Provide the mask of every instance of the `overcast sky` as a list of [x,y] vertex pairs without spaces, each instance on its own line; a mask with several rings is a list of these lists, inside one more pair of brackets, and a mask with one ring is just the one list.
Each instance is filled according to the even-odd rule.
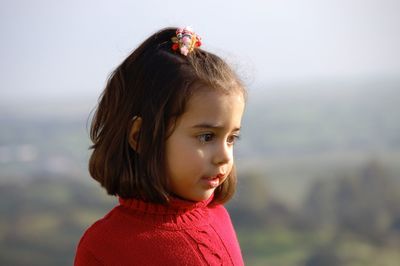
[[136,1],[88,1],[78,0],[60,1],[46,0],[40,1],[0,0],[0,63],[1,99],[11,101],[25,99],[53,99],[85,97],[97,97],[103,88],[108,74],[145,38],[162,27],[191,25],[203,37],[204,48],[226,57],[253,86],[268,83],[293,82],[320,79],[334,79],[395,76],[400,77],[400,0],[257,0],[235,1],[231,0],[173,1],[156,1],[152,0]]

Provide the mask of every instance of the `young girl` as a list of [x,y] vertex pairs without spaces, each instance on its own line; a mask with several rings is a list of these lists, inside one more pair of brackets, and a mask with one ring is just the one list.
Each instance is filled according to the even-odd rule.
[[241,251],[228,213],[222,205],[232,197],[236,184],[236,176],[233,161],[233,147],[239,133],[246,95],[244,87],[232,69],[218,56],[200,49],[201,39],[188,27],[183,29],[166,28],[149,37],[113,72],[102,95],[92,123],[91,134],[93,152],[89,164],[90,174],[112,195],[118,195],[120,204],[103,218],[92,225],[85,233],[79,243],[75,259],[75,265],[243,265]]

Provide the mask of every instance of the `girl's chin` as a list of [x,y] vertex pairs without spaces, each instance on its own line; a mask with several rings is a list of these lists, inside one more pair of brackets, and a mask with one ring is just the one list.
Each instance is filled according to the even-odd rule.
[[192,200],[193,201],[198,201],[196,202],[207,200],[211,197],[215,189],[216,188],[212,189],[209,190],[205,193],[201,195],[200,195]]
[[214,188],[203,192],[204,193],[193,195],[181,195],[173,194],[173,197],[179,198],[179,199],[188,201],[197,202],[208,200],[212,195],[215,189],[216,188]]

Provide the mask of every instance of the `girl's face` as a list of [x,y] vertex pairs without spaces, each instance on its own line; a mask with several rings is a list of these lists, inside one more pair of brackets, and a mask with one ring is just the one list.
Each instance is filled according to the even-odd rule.
[[200,201],[208,199],[219,185],[223,183],[231,171],[233,164],[233,148],[235,141],[238,137],[241,124],[241,120],[245,105],[243,96],[240,91],[228,94],[210,89],[206,87],[202,87],[190,99],[187,104],[185,113],[178,119],[173,132],[166,142],[166,151],[167,173],[169,180],[170,190],[174,195],[187,200],[196,201]]

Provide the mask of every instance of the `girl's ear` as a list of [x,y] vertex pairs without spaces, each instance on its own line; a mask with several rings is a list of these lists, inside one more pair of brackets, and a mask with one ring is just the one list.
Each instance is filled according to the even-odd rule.
[[142,123],[142,118],[137,116],[136,116],[131,120],[133,120],[132,124],[128,137],[128,141],[132,149],[139,153],[139,135]]

